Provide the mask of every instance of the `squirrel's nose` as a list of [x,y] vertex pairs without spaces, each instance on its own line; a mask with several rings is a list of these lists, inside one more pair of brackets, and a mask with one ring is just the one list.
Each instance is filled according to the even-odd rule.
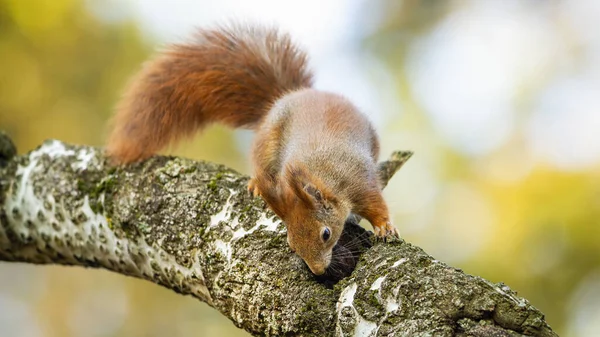
[[309,265],[309,267],[312,273],[316,275],[321,275],[325,273],[326,268],[324,264],[315,264],[313,265]]

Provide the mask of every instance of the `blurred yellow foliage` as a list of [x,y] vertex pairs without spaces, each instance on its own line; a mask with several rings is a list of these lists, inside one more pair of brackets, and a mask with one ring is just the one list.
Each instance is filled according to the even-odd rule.
[[550,322],[554,322],[558,329],[563,329],[564,320],[571,309],[567,304],[579,281],[586,278],[590,272],[600,267],[600,219],[600,170],[586,172],[570,173],[546,167],[538,167],[522,180],[509,185],[485,181],[482,188],[488,191],[496,211],[496,219],[497,223],[493,241],[482,251],[482,257],[474,258],[476,267],[467,269],[497,281],[502,281],[510,285],[546,313]]
[[25,35],[34,39],[43,36],[51,36],[60,35],[60,37],[69,36],[69,32],[59,34],[55,34],[56,30],[60,30],[64,22],[74,13],[78,11],[80,6],[77,1],[69,0],[52,1],[42,0],[5,0],[8,14],[14,21],[17,28]]
[[2,53],[0,91],[0,125],[13,136],[21,152],[31,149],[47,138],[59,138],[69,142],[100,145],[105,133],[105,122],[125,80],[147,55],[149,48],[142,43],[140,33],[133,22],[126,22],[110,25],[104,24],[87,12],[82,2],[69,0],[39,1],[1,0],[0,5],[0,46]]
[[[365,46],[382,60],[398,88],[396,94],[403,107],[402,115],[391,122],[384,133],[384,141],[415,150],[416,154],[390,185],[393,190],[386,191],[387,196],[406,197],[401,202],[408,204],[421,196],[420,188],[431,189],[425,185],[417,185],[423,175],[435,183],[427,197],[426,207],[396,213],[398,227],[409,226],[409,232],[404,236],[438,258],[494,282],[504,282],[547,315],[547,321],[561,335],[589,336],[581,331],[593,331],[598,325],[585,318],[600,312],[600,297],[593,290],[595,277],[600,269],[600,163],[586,167],[568,170],[547,163],[526,144],[531,104],[553,77],[547,72],[529,79],[530,86],[518,87],[515,95],[516,107],[527,101],[526,108],[518,112],[513,130],[503,146],[485,155],[468,155],[449,145],[434,124],[431,112],[422,104],[423,98],[415,96],[415,78],[410,76],[409,53],[446,18],[463,7],[476,8],[484,2],[432,2],[415,0],[400,2],[383,0],[379,3],[387,9],[376,31],[365,40]],[[560,37],[568,40],[569,45],[574,45],[578,38],[563,21],[556,30],[570,33]],[[542,111],[547,114],[568,113],[577,118],[571,111]],[[567,55],[586,55],[579,44],[580,52]],[[411,172],[411,164],[420,169],[418,173]],[[420,179],[403,178],[403,173]],[[548,5],[546,13],[552,13],[552,5]],[[556,133],[555,138],[562,139],[565,135]]]
[[[131,19],[104,22],[91,14],[83,0],[0,0],[0,129],[7,131],[15,142],[20,153],[30,151],[46,139],[53,138],[72,143],[101,146],[106,136],[108,120],[121,91],[128,79],[148,56],[154,47],[146,44],[137,24]],[[209,335],[247,335],[212,308],[190,297],[184,297],[147,282],[102,271],[60,267],[37,267],[15,264],[0,264],[0,332],[1,336],[167,336],[191,336],[200,330]],[[245,170],[230,131],[220,128],[212,128],[202,138],[175,149],[177,153],[219,162]],[[95,1],[98,6],[111,4]]]

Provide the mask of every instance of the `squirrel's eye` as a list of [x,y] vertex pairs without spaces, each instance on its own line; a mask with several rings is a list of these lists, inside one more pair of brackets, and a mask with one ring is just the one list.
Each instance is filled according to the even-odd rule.
[[323,231],[322,236],[323,241],[326,242],[327,242],[330,237],[331,233],[330,234],[330,229],[326,227]]

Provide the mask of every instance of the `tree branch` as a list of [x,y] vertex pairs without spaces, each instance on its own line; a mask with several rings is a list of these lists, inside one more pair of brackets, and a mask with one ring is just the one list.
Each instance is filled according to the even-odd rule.
[[[261,199],[251,197],[246,191],[247,177],[220,165],[171,157],[155,157],[142,163],[115,169],[108,165],[101,150],[49,141],[27,155],[17,156],[8,138],[0,133],[0,260],[41,264],[59,264],[101,268],[151,281],[180,293],[193,296],[209,304],[233,321],[235,325],[255,335],[353,336],[516,336],[523,335],[556,336],[544,320],[543,314],[502,284],[493,284],[481,278],[468,275],[432,258],[419,248],[400,240],[387,243],[375,243],[361,255],[357,253],[343,267],[350,275],[332,287],[336,274],[318,283],[302,261],[287,248],[284,225],[265,206]],[[381,166],[381,179],[385,184],[411,155],[399,152]],[[346,225],[345,244],[358,245],[353,238],[360,237],[362,247],[369,247],[370,239],[352,218]]]

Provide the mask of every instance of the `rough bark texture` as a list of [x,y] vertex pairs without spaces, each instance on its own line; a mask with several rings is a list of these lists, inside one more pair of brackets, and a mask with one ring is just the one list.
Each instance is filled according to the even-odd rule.
[[[247,177],[220,165],[170,157],[155,157],[142,163],[124,168],[110,168],[100,149],[67,145],[57,141],[48,141],[29,154],[17,156],[8,138],[0,134],[0,260],[44,264],[60,264],[104,268],[119,273],[148,280],[183,294],[191,295],[214,307],[240,327],[255,335],[354,336],[556,336],[544,320],[544,315],[503,284],[493,284],[481,278],[468,275],[433,258],[417,247],[403,241],[376,243],[362,254],[353,273],[331,288],[317,282],[302,262],[287,248],[284,225],[269,211],[265,211],[263,201],[246,194]],[[410,155],[401,153],[381,166],[382,179],[386,182]]]

